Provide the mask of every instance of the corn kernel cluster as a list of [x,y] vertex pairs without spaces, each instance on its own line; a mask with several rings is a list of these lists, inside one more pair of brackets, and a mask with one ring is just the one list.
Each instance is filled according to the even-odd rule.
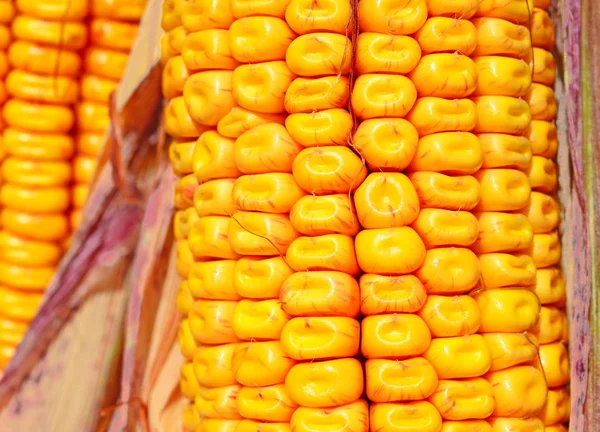
[[190,400],[182,416],[186,430],[197,432],[320,432],[324,431],[483,432],[563,432],[569,417],[569,370],[564,281],[560,272],[559,207],[555,194],[557,186],[554,80],[557,73],[552,53],[554,34],[546,0],[168,0],[163,3],[163,87],[166,130],[173,138],[169,156],[179,180],[175,189],[177,265],[182,281],[177,304],[183,316],[178,341],[186,361],[181,370],[181,392]]

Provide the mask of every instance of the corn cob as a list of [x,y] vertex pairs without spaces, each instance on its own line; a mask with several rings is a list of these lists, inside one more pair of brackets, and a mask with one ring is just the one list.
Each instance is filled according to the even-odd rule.
[[[2,135],[6,157],[2,164],[3,185],[0,191],[2,229],[0,236],[0,278],[2,329],[12,334],[2,336],[10,339],[10,350],[14,349],[28,322],[33,318],[43,297],[43,291],[53,275],[54,269],[60,258],[69,232],[69,222],[65,213],[70,206],[69,185],[71,178],[70,160],[75,145],[70,134],[74,124],[73,104],[78,100],[78,79],[81,63],[78,51],[86,45],[87,29],[82,22],[87,14],[87,1],[42,1],[16,0],[17,15],[12,22],[13,40],[8,51],[8,60],[11,70],[6,77],[5,86],[9,98],[2,109],[6,127]],[[9,360],[3,355],[9,352],[8,346],[2,345],[2,364]]]
[[[568,333],[566,314],[564,309],[566,301],[565,282],[560,271],[560,242],[558,233],[559,211],[556,195],[557,189],[557,169],[554,160],[557,150],[556,133],[554,123],[557,111],[557,104],[552,88],[556,77],[554,57],[550,51],[554,46],[554,28],[549,12],[549,1],[535,0],[531,23],[531,32],[533,47],[533,83],[525,98],[531,107],[532,121],[528,133],[532,143],[533,155],[528,174],[532,189],[532,199],[524,214],[528,216],[533,228],[533,241],[529,251],[537,268],[537,277],[535,291],[542,305],[540,319],[534,331],[539,341],[540,362],[549,388],[547,401],[540,415],[546,431],[565,431],[563,424],[569,420],[570,411],[569,382],[570,365],[566,346]],[[539,131],[544,131],[546,135],[540,135]]]
[[74,184],[72,194],[71,224],[74,230],[80,225],[83,208],[89,193],[89,183],[95,174],[98,157],[104,142],[104,135],[109,124],[108,105],[110,95],[116,87],[127,64],[128,54],[137,36],[138,22],[145,7],[145,0],[130,0],[119,2],[112,0],[91,0],[90,5],[89,27],[90,41],[84,54],[84,67],[80,82],[80,99],[77,106],[77,123],[76,152],[73,165]]
[[182,284],[178,305],[189,318],[181,323],[180,342],[184,355],[194,363],[182,369],[182,392],[196,401],[183,413],[187,429],[230,431],[344,431],[391,430],[414,431],[542,431],[564,404],[564,391],[548,392],[546,381],[558,382],[563,366],[544,376],[544,363],[556,364],[556,344],[538,359],[538,345],[551,336],[540,329],[554,317],[540,309],[541,292],[555,299],[561,286],[536,279],[537,258],[555,264],[556,254],[545,257],[535,250],[536,225],[528,219],[548,208],[539,224],[551,232],[559,221],[555,207],[540,207],[530,189],[552,191],[552,187],[531,174],[535,140],[531,137],[532,49],[528,26],[532,5],[525,0],[410,0],[401,8],[372,0],[327,2],[235,0],[228,2],[165,2],[163,59],[170,78],[163,91],[168,99],[167,125],[176,137],[200,137],[196,144],[178,143],[188,157],[171,157],[176,173],[191,164],[195,175],[178,189],[196,192],[176,195],[176,207],[189,209],[176,216],[176,237],[190,236],[179,252],[178,269],[189,278]]

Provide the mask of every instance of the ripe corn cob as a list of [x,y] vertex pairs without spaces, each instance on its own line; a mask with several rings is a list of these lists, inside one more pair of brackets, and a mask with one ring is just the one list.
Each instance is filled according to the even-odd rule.
[[[230,4],[213,2],[167,3],[166,36],[162,51],[175,85],[162,90],[172,98],[166,119],[174,134],[200,135],[193,154],[195,216],[186,216],[190,246],[178,262],[197,260],[180,292],[179,306],[190,318],[181,326],[180,341],[184,354],[195,362],[182,370],[182,391],[197,402],[183,414],[188,429],[230,431],[356,431],[379,430],[428,431],[544,431],[547,388],[538,353],[538,338],[531,335],[540,309],[533,242],[534,224],[530,223],[532,142],[522,136],[530,129],[531,111],[524,98],[531,87],[531,42],[528,28],[530,5],[527,1],[487,0],[409,0],[403,9],[370,0],[355,3],[340,0],[319,4],[302,0],[264,2],[233,0]],[[218,91],[231,88],[233,100]],[[230,86],[223,70],[233,70]],[[181,51],[179,66],[170,61]],[[357,359],[359,346],[366,363]]]
[[96,170],[97,158],[104,142],[104,135],[109,124],[108,105],[110,96],[118,83],[127,64],[128,54],[137,36],[138,22],[144,10],[145,0],[129,0],[118,2],[111,0],[91,0],[90,5],[89,27],[90,42],[84,54],[84,67],[80,83],[80,99],[77,106],[77,125],[76,152],[73,164],[74,183],[72,194],[72,203],[71,224],[74,230],[80,225],[82,211],[89,193],[89,183],[92,179]]
[[[10,350],[14,350],[27,324],[33,317],[43,297],[43,292],[61,256],[69,231],[69,222],[65,213],[70,205],[71,157],[75,146],[70,133],[74,124],[73,105],[78,99],[78,76],[81,66],[79,52],[87,43],[87,28],[82,22],[87,14],[87,1],[16,0],[17,15],[12,22],[13,40],[9,48],[8,59],[11,70],[6,78],[5,85],[9,99],[3,107],[3,116],[6,123],[2,141],[7,155],[2,164],[3,184],[0,191],[2,230],[0,234],[0,313],[2,317],[2,331],[19,333],[10,335]],[[8,360],[9,349],[3,345],[2,365]]]
[[556,165],[554,161],[557,151],[556,133],[554,123],[557,111],[557,103],[552,88],[556,77],[554,57],[550,51],[554,46],[554,32],[552,20],[549,14],[549,1],[535,0],[531,24],[534,64],[533,83],[526,97],[532,111],[532,121],[529,131],[529,137],[532,143],[533,159],[528,173],[532,189],[532,199],[525,213],[529,218],[533,228],[533,240],[530,251],[537,269],[537,279],[535,289],[542,305],[539,322],[535,330],[539,343],[540,361],[549,388],[547,401],[540,416],[546,431],[567,431],[564,425],[569,419],[570,411],[569,382],[570,365],[566,346],[568,333],[566,314],[564,308],[566,300],[565,282],[562,277],[560,266],[560,241],[558,232],[559,210],[556,195],[558,183]]

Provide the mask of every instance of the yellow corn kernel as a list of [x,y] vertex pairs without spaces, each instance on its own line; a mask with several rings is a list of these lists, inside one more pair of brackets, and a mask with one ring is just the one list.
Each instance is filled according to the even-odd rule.
[[412,314],[387,314],[370,316],[363,319],[362,324],[361,352],[366,359],[377,358],[404,358],[418,356],[425,352],[431,341],[431,334],[425,322],[419,316]]
[[235,205],[238,210],[251,211],[256,211],[268,213],[289,213],[292,207],[305,193],[299,188],[291,174],[274,172],[263,174],[242,176],[238,178],[229,194]]
[[273,423],[275,422],[265,422],[243,419],[237,426],[233,432],[291,432],[290,428],[289,423],[285,422]]
[[455,337],[433,338],[429,346],[423,355],[435,368],[439,378],[444,379],[467,378],[480,376],[487,372],[491,367],[492,361],[490,350],[482,336],[478,334]]
[[189,319],[185,319],[181,321],[178,332],[178,344],[184,357],[189,360],[192,360],[197,349],[198,349],[198,345],[194,338],[190,328]]
[[284,98],[287,102],[287,97],[286,92],[293,88],[291,84],[295,76],[289,69],[284,61],[274,61],[255,64],[243,65],[238,67],[234,70],[232,78],[233,98],[237,104],[246,109],[262,113],[273,114],[283,113],[288,108],[284,104]]
[[530,291],[523,289],[491,289],[477,293],[474,297],[480,307],[482,319],[479,331],[485,333],[501,332],[516,333],[531,330],[537,322],[540,311],[540,305],[539,300],[535,294]]
[[427,294],[420,280],[413,275],[395,276],[388,276],[373,274],[366,274],[361,276],[359,283],[360,287],[361,304],[360,308],[363,314],[368,316],[385,313],[406,313],[415,312],[423,306],[427,298]]
[[232,96],[232,81],[233,71],[215,70],[213,71],[204,71],[193,74],[185,81],[185,85],[183,89],[183,96],[190,115],[194,120],[201,124],[211,126],[216,126],[221,119],[230,111],[234,104]]
[[[274,17],[254,16],[252,17],[246,17],[237,20],[232,23],[229,29],[229,47],[233,58],[237,61],[243,63],[256,63],[279,60],[284,60],[286,57],[286,52],[294,40],[296,36],[284,19]],[[295,74],[297,72],[290,68]]]
[[194,174],[200,184],[209,180],[228,178],[236,178],[240,175],[240,171],[236,167],[234,159],[235,149],[235,140],[224,137],[213,131],[208,131],[200,135],[195,145],[192,157]]
[[97,161],[96,158],[92,158],[85,156],[77,156],[73,162],[73,178],[75,182],[85,184],[89,183],[92,179],[95,173],[97,165]]
[[526,94],[532,82],[532,73],[530,65],[522,59],[517,59],[501,56],[483,56],[475,58],[477,82],[477,86],[474,93],[475,96],[488,95],[520,97]]
[[445,132],[425,136],[420,139],[418,144],[417,151],[411,163],[408,168],[411,171],[428,171],[459,175],[464,174],[471,174],[479,170],[483,160],[483,156],[479,140],[476,136],[470,133],[460,132]]
[[[171,57],[182,54],[182,50],[188,33],[186,29],[182,26],[177,26],[166,32],[161,38],[160,44],[161,52],[161,64],[163,65]],[[119,54],[119,58],[123,56],[128,57],[127,53],[112,51],[116,54]],[[110,50],[103,50],[104,52],[108,52]]]
[[476,13],[479,2],[478,0],[428,0],[427,3],[428,11],[430,16],[452,17],[453,18],[468,20],[470,18]]
[[536,267],[532,258],[527,255],[520,255],[505,253],[491,253],[479,255],[481,271],[481,279],[482,287],[487,289],[508,287],[515,286],[530,286],[535,285],[536,277]]
[[563,305],[566,300],[566,283],[559,268],[553,267],[542,269],[537,270],[536,282],[534,291],[539,298],[542,305]]
[[366,229],[379,228],[399,227],[411,224],[416,219],[420,209],[418,196],[410,180],[404,175],[400,173],[371,173],[355,191],[354,198],[357,215],[362,227]]
[[531,115],[533,120],[549,121],[555,120],[557,113],[557,102],[552,88],[541,84],[533,83],[530,87],[524,99],[529,105],[531,110]]
[[194,376],[193,364],[186,361],[180,370],[180,388],[181,392],[185,397],[189,399],[194,400],[196,394],[199,389],[199,385],[195,375]]
[[247,386],[268,386],[284,382],[290,370],[296,362],[287,356],[284,352],[279,341],[268,341],[266,342],[260,342],[240,343],[236,347],[232,361],[232,369],[235,375],[236,380],[241,384]]
[[262,15],[269,16],[273,16],[281,18],[285,17],[286,8],[290,0],[275,0],[266,2],[262,0],[233,0],[231,3],[231,9],[234,17],[238,19],[248,16]]
[[106,78],[119,81],[124,72],[128,61],[128,54],[108,49],[97,47],[90,47],[85,51],[84,58],[84,68],[87,73],[91,73]]
[[439,412],[434,405],[426,401],[417,401],[419,402],[397,403],[379,403],[371,404],[370,411],[370,430],[377,431],[420,432],[439,432],[442,426],[442,419]]
[[108,18],[123,20],[139,21],[144,11],[146,4],[146,0],[129,0],[125,2],[122,2],[114,0],[97,0],[92,3],[92,7],[91,11],[93,16],[100,16]]
[[8,157],[4,159],[1,168],[1,172],[3,181],[14,184],[36,188],[64,186],[69,184],[71,177],[71,167],[68,162],[58,161],[41,161],[29,160],[12,157]]
[[22,323],[8,319],[4,317],[0,316],[0,345],[6,345],[16,347],[20,343],[24,336],[27,331],[28,325],[24,323]]
[[189,314],[189,321],[190,329],[195,338],[199,343],[206,344],[220,344],[231,343],[239,341],[233,329],[234,312],[237,302],[233,301],[210,301],[200,300],[195,303],[193,308]]
[[51,133],[68,133],[73,127],[75,123],[75,117],[71,108],[67,106],[35,103],[17,99],[11,99],[3,106],[3,118],[9,126],[34,132]]
[[16,347],[0,344],[0,366],[1,368],[5,368],[9,363],[14,356],[14,355],[16,351]]
[[0,260],[9,263],[26,267],[38,267],[55,265],[61,257],[62,253],[61,247],[53,243],[43,242],[20,237],[14,235],[8,231],[0,231]]
[[186,38],[181,50],[181,54],[182,60],[186,68],[191,71],[197,71],[209,69],[233,70],[240,64],[232,57],[229,45],[229,34],[228,30],[220,29],[211,29],[190,33]]
[[398,36],[379,33],[362,32],[358,35],[355,60],[355,71],[358,75],[362,75],[372,73],[389,73],[406,74],[413,70],[421,58],[421,49],[413,37],[407,36]]
[[269,340],[278,340],[284,327],[289,320],[289,316],[282,308],[278,299],[273,299],[256,301],[245,299],[238,302],[233,313],[232,326],[237,337],[243,340],[254,340],[258,341]]
[[286,255],[286,260],[290,267],[296,271],[314,270],[339,271],[355,276],[361,272],[357,262],[355,250],[354,239],[349,236],[338,234],[329,234],[320,236],[310,237],[306,236],[297,238],[290,246]]
[[[477,82],[477,68],[475,63],[468,57],[457,52],[453,53],[430,54],[422,57],[419,63],[408,76],[412,81],[416,88],[419,96],[431,96],[452,99],[467,97],[475,90]],[[443,70],[444,74],[438,73]]]
[[332,360],[297,364],[290,370],[285,380],[286,390],[293,401],[299,405],[310,408],[327,407],[333,407],[358,401],[363,392],[364,385],[362,364],[356,359],[350,358]]
[[76,102],[78,97],[78,85],[76,81],[70,77],[56,76],[46,76],[34,74],[25,71],[17,70],[12,70],[5,79],[6,91],[13,97],[38,102],[42,102],[56,104],[71,104]]
[[546,344],[556,342],[562,339],[567,327],[567,318],[565,312],[555,307],[550,307],[542,306],[539,315],[539,319],[536,326],[532,329],[532,333],[536,335],[540,344]]
[[557,343],[547,344],[540,346],[540,352],[539,350],[540,359],[545,375],[548,387],[556,387],[563,386],[569,383],[570,377],[570,369],[567,349],[563,343],[559,342]]
[[265,123],[257,126],[247,131],[235,140],[234,155],[234,160],[237,167],[240,171],[246,174],[254,174],[280,172],[291,172],[294,162],[303,148],[293,140],[283,125],[276,123]]
[[176,138],[192,138],[200,136],[207,128],[205,126],[201,125],[191,118],[184,101],[183,97],[175,97],[167,105],[164,112],[165,122],[165,129],[168,134]]
[[279,298],[283,308],[290,316],[305,317],[327,316],[358,317],[360,310],[359,286],[355,278],[345,273],[339,272],[313,271],[311,272],[299,272],[291,274],[285,281],[281,287]]
[[534,190],[546,193],[552,193],[558,188],[558,176],[556,164],[550,159],[539,156],[533,156],[531,164],[527,173],[530,181],[532,190]]
[[349,81],[347,77],[328,76],[319,78],[297,78],[290,84],[285,95],[285,109],[289,114],[300,113],[310,113],[310,112],[347,107],[350,96]]
[[197,216],[202,217],[212,215],[229,216],[235,213],[236,207],[231,196],[236,179],[229,179],[223,179],[211,180],[205,183],[200,184],[196,189],[193,196],[193,202]]
[[60,187],[55,187],[40,189],[30,189],[25,187],[9,184],[3,184],[0,190],[0,201],[3,207],[18,211],[38,214],[59,213],[64,212],[69,208],[70,194],[68,188]]
[[433,394],[429,397],[429,401],[439,410],[442,417],[448,420],[483,419],[488,417],[493,411],[495,407],[495,401],[493,395],[493,390],[489,382],[481,378],[473,378],[461,380],[440,380],[437,388]]
[[86,47],[87,39],[87,26],[81,22],[50,21],[19,14],[12,22],[12,27],[13,37],[17,39],[60,47],[65,49],[80,50]]
[[512,418],[490,417],[488,420],[492,427],[492,432],[511,432],[515,431],[524,432],[544,432],[544,426],[540,419],[536,417],[526,419]]
[[176,243],[176,268],[178,275],[182,278],[187,278],[191,267],[194,261],[194,257],[190,248],[187,240],[181,240]]
[[560,220],[560,209],[559,204],[555,198],[549,195],[534,191],[531,194],[529,204],[521,212],[527,216],[532,225],[534,234],[548,233],[557,228]]
[[172,29],[177,26],[181,26],[181,17],[185,1],[186,0],[164,0],[162,6],[161,26],[163,30],[168,31]]
[[478,257],[471,250],[464,248],[452,248],[439,248],[427,250],[422,266],[417,270],[415,274],[423,283],[426,289],[429,294],[458,294],[468,292],[478,284],[480,277],[480,269]]
[[371,402],[387,402],[421,400],[428,397],[437,389],[438,379],[436,371],[428,361],[419,357],[405,360],[391,360],[373,359],[367,360],[365,365],[366,379],[366,394]]
[[191,251],[196,259],[210,258],[231,259],[237,259],[239,256],[235,251],[229,241],[230,237],[229,231],[232,226],[239,226],[231,217],[217,216],[209,216],[198,219],[199,220],[190,231],[188,240]]
[[3,24],[10,23],[11,21],[14,17],[16,11],[15,9],[15,5],[10,1],[3,1],[1,2],[0,3],[0,22],[5,23]]
[[[332,33],[315,33],[299,36],[295,38],[293,32],[289,38],[293,39],[285,55],[286,61],[291,71],[299,76],[310,77],[314,77],[326,75],[345,75],[349,74],[351,68],[353,47],[350,39],[344,35]],[[278,35],[278,39],[284,36]],[[261,17],[260,20],[265,19]]]
[[266,256],[273,256],[285,254],[289,246],[299,235],[299,234],[292,226],[287,215],[247,212],[237,212],[232,218],[227,236],[230,242],[231,248],[237,253],[243,255]]
[[473,177],[469,176],[451,177],[440,173],[428,172],[416,172],[408,175],[414,186],[420,199],[420,204],[421,208],[437,208],[449,210],[470,210],[474,208],[480,200],[480,186],[478,181]]
[[420,136],[423,136],[439,132],[456,131],[469,131],[473,130],[477,123],[476,114],[476,105],[469,99],[458,99],[452,100],[435,97],[423,97],[416,100],[412,109],[406,117],[416,128]]
[[427,18],[427,5],[425,0],[410,0],[402,4],[402,8],[398,9],[398,4],[392,1],[361,0],[358,5],[359,26],[361,32],[369,32],[386,33],[396,35],[409,35],[417,31],[425,22]]
[[447,296],[429,295],[426,302],[418,312],[419,316],[425,321],[429,328],[433,337],[445,337],[462,336],[477,333],[481,319],[479,308],[476,302],[470,296],[464,295],[451,297]]
[[523,99],[505,96],[480,96],[474,98],[477,122],[473,130],[479,133],[504,133],[517,135],[524,133],[527,129],[532,118],[529,104]]
[[537,340],[533,335],[526,333],[486,333],[482,335],[490,350],[492,359],[490,371],[495,371],[502,370],[517,365],[532,361],[538,356],[538,344]]
[[440,432],[493,432],[491,426],[487,421],[481,420],[460,420],[456,421],[444,421],[442,425]]
[[380,170],[384,171],[395,170],[402,171],[410,164],[416,151],[419,140],[418,132],[412,124],[404,119],[387,118],[385,119],[372,119],[361,122],[353,137],[353,146],[365,160],[371,170]]
[[512,0],[481,0],[475,16],[493,17],[520,23],[528,24],[530,18],[530,14],[533,7],[533,0],[520,0],[516,1]]
[[[463,15],[459,19],[442,16],[431,16],[419,30],[415,33],[414,37],[420,46],[424,54],[446,52],[452,53],[459,52],[464,55],[469,56],[474,51],[477,44],[477,31],[474,25]],[[433,5],[433,1],[429,1],[429,7]]]
[[[189,77],[189,72],[183,62],[182,56],[174,56],[167,61],[162,73],[162,91],[163,97],[167,100],[173,99],[175,97],[182,96],[185,84]],[[103,99],[98,101],[103,102]],[[83,87],[84,82],[82,82]]]
[[477,214],[479,229],[479,235],[478,239],[472,246],[472,250],[478,254],[483,254],[495,252],[507,252],[516,251],[528,248],[531,244],[533,240],[533,231],[531,223],[525,215],[499,212],[485,212]]
[[531,142],[533,154],[536,155],[546,157],[551,159],[555,157],[558,149],[557,132],[555,124],[551,122],[538,120],[532,120],[528,129],[525,135]]
[[190,291],[188,282],[184,280],[181,283],[178,292],[176,300],[176,304],[177,308],[182,314],[187,315],[192,308],[195,300],[193,296]]
[[479,233],[478,222],[476,218],[472,213],[464,211],[455,211],[432,208],[427,208],[421,210],[416,220],[411,226],[419,235],[423,241],[427,249],[430,249],[441,246],[470,246],[476,241]]
[[292,171],[297,184],[306,191],[314,195],[346,194],[357,189],[367,176],[367,169],[362,160],[349,148],[340,146],[331,146],[329,147],[309,147],[299,152],[293,161]]
[[351,18],[351,6],[347,1],[339,0],[331,0],[324,2],[315,3],[307,0],[292,0],[289,3],[285,12],[285,19],[293,30],[297,33],[302,35],[308,33],[328,31],[334,33],[345,34]]
[[527,175],[521,171],[510,169],[487,169],[478,171],[475,175],[481,186],[481,198],[476,209],[480,211],[513,211],[522,209],[527,205],[531,193],[531,189]]
[[303,234],[311,236],[337,233],[351,236],[355,236],[360,230],[360,226],[352,202],[351,198],[344,194],[337,194],[333,195],[326,195],[320,196],[306,195],[299,199],[293,206],[290,212],[290,219],[292,224],[296,230]]
[[[104,132],[100,133],[93,133],[79,132],[75,138],[76,150],[78,154],[91,156],[92,157],[97,157],[101,152],[103,148],[105,143],[105,139]],[[70,158],[64,157],[62,159],[68,159]],[[5,134],[6,137],[6,131]]]
[[535,7],[531,17],[531,30],[533,46],[543,48],[550,50],[554,47],[555,42],[554,25],[548,11]]
[[239,300],[240,297],[235,290],[233,284],[233,279],[234,269],[237,263],[235,260],[219,260],[217,261],[197,262],[192,264],[190,268],[188,281],[190,290],[193,296],[198,299],[219,300]]
[[369,405],[365,400],[361,399],[353,403],[324,409],[318,408],[301,407],[297,408],[291,418],[290,425],[291,429],[296,432],[319,432],[325,429],[331,432],[344,432],[350,430],[356,432],[368,432],[369,429],[368,420]]
[[553,86],[556,78],[556,66],[553,54],[549,51],[541,48],[533,47],[533,59],[534,63],[533,74],[533,82],[542,84],[548,86]]
[[[43,293],[33,293],[26,290],[21,290],[9,288],[4,286],[0,286],[0,307],[2,308],[3,314],[6,318],[23,322],[29,322],[34,318],[43,300]],[[0,276],[1,280],[5,278]],[[6,281],[1,282],[6,283]]]
[[[80,84],[81,86],[81,99],[88,100],[95,102],[108,103],[112,94],[118,83],[111,79],[89,74],[86,74],[82,76]],[[166,89],[168,93],[170,90]]]
[[117,50],[127,51],[131,49],[136,39],[138,31],[138,23],[129,23],[122,21],[98,18],[93,18],[89,25],[90,30],[89,39],[90,43],[96,46]]
[[499,371],[489,372],[485,377],[492,385],[494,397],[496,400],[496,407],[492,416],[503,417],[510,417],[525,418],[538,414],[542,409],[546,401],[548,391],[543,372],[533,366],[515,366],[513,367]]
[[59,134],[43,134],[12,128],[8,128],[3,131],[3,148],[8,156],[13,156],[21,159],[36,160],[69,160],[72,156],[74,152],[74,145],[73,138],[67,135]]
[[286,119],[284,115],[278,114],[268,114],[253,112],[237,106],[231,109],[229,113],[224,116],[219,122],[217,126],[218,132],[222,135],[231,138],[237,138],[247,131],[265,123],[273,123],[284,124]]
[[531,162],[532,156],[532,146],[530,141],[524,137],[505,134],[489,133],[478,135],[480,145],[483,156],[483,161],[482,168],[511,168],[520,170],[524,170],[528,168]]
[[282,346],[287,355],[296,360],[319,360],[342,357],[352,357],[358,354],[360,339],[360,323],[354,319],[346,317],[301,317],[291,319],[282,330],[280,338]]
[[194,204],[193,199],[195,191],[198,186],[198,182],[196,178],[192,173],[180,179],[175,183],[174,192],[174,200],[173,200],[175,208],[179,209],[183,209],[193,207]]
[[495,55],[513,57],[521,59],[528,59],[531,52],[531,36],[528,27],[528,21],[521,25],[517,24],[512,20],[501,19],[496,17],[486,17],[482,18],[477,18],[471,21],[475,26],[477,30],[477,45],[472,55],[475,56],[482,56]]
[[48,20],[69,20],[78,21],[84,19],[88,12],[88,5],[86,1],[80,1],[59,0],[34,2],[29,0],[16,0],[16,6],[21,14],[29,15]]
[[60,213],[54,214],[34,214],[4,207],[0,213],[0,225],[5,229],[16,235],[34,240],[47,241],[60,241],[67,237],[69,229],[67,219],[64,214]]
[[392,117],[396,118],[406,116],[413,106],[417,98],[417,91],[413,82],[408,78],[402,75],[382,74],[365,74],[360,76],[356,79],[352,93],[351,101],[355,113],[359,119],[363,120],[382,117]]
[[249,257],[244,257],[236,261],[233,276],[233,285],[237,294],[245,298],[257,299],[278,298],[284,283],[288,277],[294,274],[292,270],[288,265],[283,257],[279,257],[262,259]]
[[179,13],[183,24],[187,31],[194,32],[209,29],[228,29],[234,21],[229,1],[219,0],[186,0],[179,11]]
[[424,262],[426,253],[424,244],[418,235],[411,227],[398,227],[394,228],[363,230],[355,237],[355,245],[358,263],[363,272],[368,273],[396,275],[413,273]]
[[542,411],[540,412],[539,417],[545,425],[552,425],[566,422],[569,420],[570,412],[570,396],[567,388],[559,388],[557,389],[549,389],[546,403]]
[[299,113],[293,114],[287,117],[285,123],[286,128],[293,139],[301,145],[307,147],[334,145],[348,145],[349,138],[351,134],[354,122],[352,117],[348,111],[344,109],[329,109],[331,110],[318,111],[311,113]]
[[560,262],[561,254],[561,248],[559,234],[555,231],[547,234],[534,234],[533,242],[527,253],[531,255],[537,268],[543,268],[556,265]]
[[561,424],[556,424],[558,425],[546,426],[544,428],[544,432],[567,432],[567,428],[565,425]]
[[273,385],[275,386],[263,387],[242,387],[239,392],[236,400],[238,411],[242,417],[256,420],[272,422],[285,422],[289,421],[297,406],[288,396],[284,384]]
[[236,401],[237,396],[241,387],[238,385],[231,385],[233,386],[211,388],[200,386],[199,390],[196,394],[195,401],[195,406],[201,417],[225,419],[240,419],[241,417],[237,410]]

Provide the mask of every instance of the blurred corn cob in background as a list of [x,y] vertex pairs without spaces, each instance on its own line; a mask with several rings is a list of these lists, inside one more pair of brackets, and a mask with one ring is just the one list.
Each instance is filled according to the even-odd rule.
[[556,188],[554,102],[536,83],[553,84],[552,59],[532,46],[552,47],[550,20],[528,0],[408,0],[398,6],[374,0],[313,2],[308,0],[202,0],[187,2],[167,0],[163,10],[163,88],[167,131],[175,138],[170,151],[174,170],[181,178],[175,194],[178,265],[183,281],[178,304],[183,315],[179,342],[186,361],[181,374],[181,392],[191,400],[183,419],[188,430],[301,432],[334,431],[506,432],[561,431],[568,418],[568,358],[563,342],[567,324],[557,307],[564,305],[564,284],[559,271],[558,206],[550,195]]
[[[87,43],[87,28],[84,22],[88,9],[88,2],[84,0],[19,0],[14,2],[17,12],[12,24],[12,42],[8,52],[10,70],[4,83],[9,97],[3,108],[3,117],[6,125],[3,140],[6,156],[2,164],[3,183],[0,192],[2,228],[0,235],[0,313],[4,319],[14,324],[12,328],[3,329],[3,333],[18,332],[10,348],[14,349],[28,322],[33,318],[43,297],[43,291],[50,280],[63,252],[63,248],[69,234],[68,210],[70,206],[71,159],[75,145],[71,133],[75,124],[74,104],[78,101],[79,86],[78,81],[82,63],[80,53]],[[8,360],[8,349],[3,353],[2,364]]]
[[81,212],[89,193],[89,184],[95,173],[98,156],[104,144],[105,134],[110,123],[108,105],[110,96],[122,76],[128,61],[128,55],[137,35],[138,25],[147,0],[90,0],[90,11],[88,24],[89,34],[89,41],[83,57],[83,69],[80,82],[80,99],[77,106],[77,120],[76,152],[73,162],[73,181],[71,224],[74,231],[79,226],[81,219]]

